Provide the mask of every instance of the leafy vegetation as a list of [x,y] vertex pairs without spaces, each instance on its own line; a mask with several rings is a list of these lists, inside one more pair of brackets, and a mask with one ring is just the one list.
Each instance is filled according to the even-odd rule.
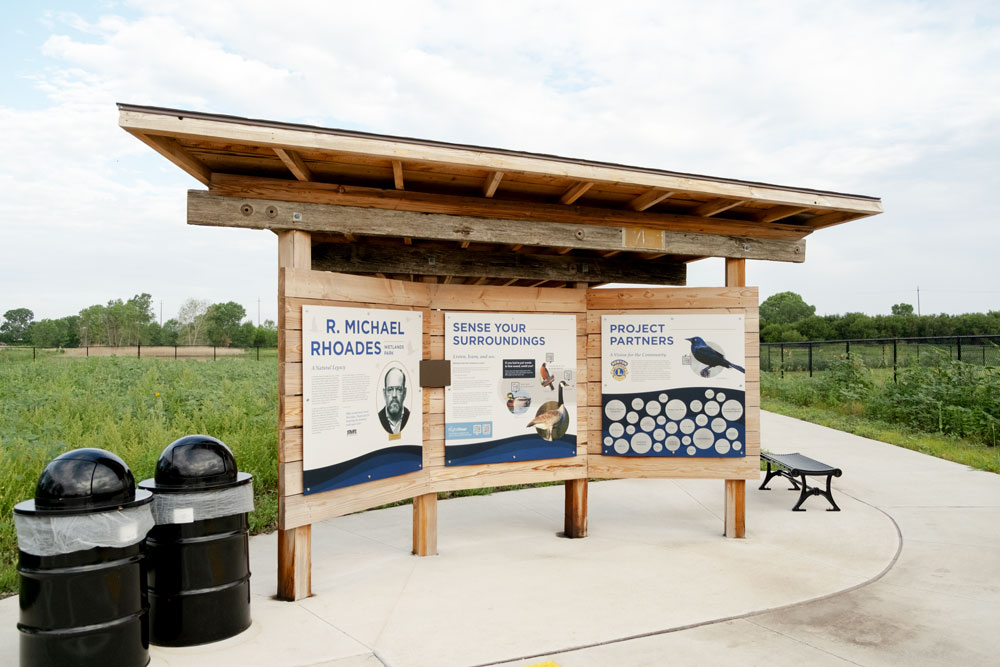
[[106,305],[96,304],[82,309],[78,315],[34,321],[34,312],[27,308],[17,308],[6,311],[0,329],[0,344],[27,345],[44,348],[107,346],[205,345],[247,347],[274,347],[277,343],[277,327],[271,319],[258,326],[247,320],[245,308],[236,302],[210,303],[190,298],[182,304],[177,316],[160,325],[154,318],[151,294],[143,293],[126,300],[112,299]]
[[34,486],[43,467],[59,454],[79,447],[100,447],[118,454],[130,465],[137,481],[153,476],[156,460],[165,445],[186,434],[205,433],[220,438],[235,452],[239,468],[254,475],[255,509],[249,516],[253,533],[274,528],[277,512],[277,381],[276,356],[261,357],[261,363],[139,360],[130,358],[88,358],[59,363],[0,364],[0,595],[16,591],[16,538],[11,511],[14,504],[34,496]]
[[798,374],[788,374],[784,379],[775,373],[762,373],[761,389],[764,408],[908,447],[994,472],[1000,472],[1000,428],[1000,369],[967,364],[938,355],[932,365],[907,367],[900,371],[897,382],[893,382],[891,373],[869,370],[858,357],[833,362],[829,371],[812,378]]
[[986,313],[915,315],[913,305],[902,303],[893,305],[891,315],[870,315],[854,312],[841,315],[815,315],[815,307],[808,304],[795,292],[782,292],[771,296],[760,304],[760,329],[762,342],[784,342],[817,341],[874,338],[923,337],[935,337],[969,335],[986,335],[1000,333],[1000,310]]

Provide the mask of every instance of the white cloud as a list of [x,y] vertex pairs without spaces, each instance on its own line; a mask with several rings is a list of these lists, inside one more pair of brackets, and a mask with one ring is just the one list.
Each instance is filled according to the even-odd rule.
[[[993,283],[999,275],[984,243],[998,240],[989,217],[996,186],[1000,100],[1000,16],[993,3],[737,2],[393,3],[242,2],[238,4],[139,0],[117,16],[114,9],[52,16],[52,34],[38,46],[49,61],[33,77],[52,105],[31,113],[0,106],[0,132],[14,138],[0,164],[5,217],[33,222],[6,227],[0,288],[25,283],[29,300],[53,273],[51,262],[30,262],[14,246],[43,244],[49,257],[92,280],[67,280],[47,289],[62,315],[99,300],[150,289],[154,279],[173,300],[190,296],[237,301],[274,293],[273,240],[269,235],[184,227],[183,190],[197,184],[116,127],[114,101],[178,107],[554,153],[723,176],[884,196],[887,214],[811,236],[805,266],[751,264],[749,276],[767,294],[796,287],[823,312],[847,310],[887,311],[884,297],[870,293],[874,276],[893,275],[892,291],[924,279],[950,290],[960,282]],[[956,294],[939,308],[951,311],[1000,309],[1000,294]],[[710,282],[711,269],[694,266],[691,278]],[[77,259],[81,255],[101,258],[97,267]],[[157,259],[165,247],[175,256]],[[941,234],[942,224],[960,235]]]

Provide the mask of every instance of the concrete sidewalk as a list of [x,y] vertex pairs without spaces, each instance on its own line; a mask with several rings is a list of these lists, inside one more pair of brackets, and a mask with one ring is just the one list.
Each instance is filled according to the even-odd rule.
[[[270,534],[251,539],[254,625],[247,631],[225,642],[187,649],[152,648],[152,665],[232,664],[281,666],[406,667],[497,664],[528,665],[551,660],[562,666],[748,663],[753,664],[996,664],[999,653],[1000,478],[902,449],[763,412],[763,447],[776,452],[799,451],[844,469],[833,490],[843,512],[825,512],[825,499],[809,498],[804,514],[789,511],[797,496],[776,479],[768,492],[748,483],[748,539],[722,538],[723,486],[719,480],[623,480],[590,484],[590,537],[579,541],[560,538],[563,498],[561,486],[444,501],[439,504],[439,557],[418,558],[410,555],[411,510],[408,506],[344,517],[313,526],[313,598],[295,603],[275,602],[276,538]],[[15,663],[17,653],[17,599],[0,601],[0,663]]]

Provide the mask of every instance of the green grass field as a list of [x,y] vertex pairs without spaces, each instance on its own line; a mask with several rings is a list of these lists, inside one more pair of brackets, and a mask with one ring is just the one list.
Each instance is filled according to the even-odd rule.
[[153,476],[156,460],[165,446],[181,436],[198,433],[211,435],[224,441],[234,452],[240,470],[254,474],[255,510],[249,517],[253,533],[274,528],[277,511],[277,355],[263,356],[260,361],[227,360],[218,362],[158,360],[115,357],[67,360],[57,359],[22,363],[0,363],[0,595],[16,591],[16,537],[12,517],[12,506],[33,496],[38,476],[46,464],[62,452],[81,447],[101,447],[118,455],[130,465],[137,481]]

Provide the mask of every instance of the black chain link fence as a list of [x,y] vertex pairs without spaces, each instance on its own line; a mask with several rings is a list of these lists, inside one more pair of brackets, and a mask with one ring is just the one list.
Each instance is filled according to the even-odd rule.
[[144,345],[116,346],[93,345],[89,346],[51,348],[27,346],[0,346],[0,362],[34,361],[42,359],[65,359],[114,356],[147,359],[151,358],[181,360],[187,359],[204,360],[217,360],[230,359],[258,361],[277,357],[277,348],[259,347],[249,347],[243,348],[206,345],[176,345],[148,346]]
[[853,358],[860,359],[867,368],[893,369],[894,374],[898,369],[915,365],[932,365],[943,357],[981,366],[1000,366],[1000,335],[975,335],[939,337],[863,339],[774,343],[761,343],[760,366],[763,371],[780,372],[807,372],[811,375],[815,372],[826,370],[836,361]]

